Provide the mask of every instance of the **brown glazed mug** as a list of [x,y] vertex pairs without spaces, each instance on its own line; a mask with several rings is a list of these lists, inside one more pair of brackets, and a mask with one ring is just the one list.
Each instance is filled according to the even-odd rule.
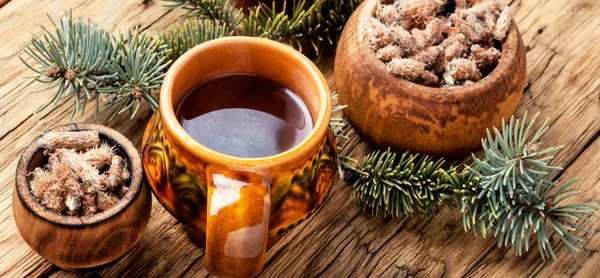
[[[222,277],[250,277],[258,275],[262,269],[268,240],[272,242],[309,215],[321,204],[328,193],[336,170],[337,156],[335,144],[329,125],[331,114],[331,97],[325,78],[311,61],[291,47],[265,39],[245,37],[227,37],[206,42],[188,51],[175,62],[166,75],[160,94],[160,107],[150,121],[144,135],[142,155],[147,178],[156,197],[169,212],[186,225],[206,234],[205,265],[210,272]],[[239,158],[216,152],[200,144],[187,134],[176,118],[175,109],[187,93],[202,83],[212,78],[235,73],[250,73],[277,81],[298,94],[308,107],[313,118],[314,128],[303,141],[291,149],[273,156],[258,158]]]

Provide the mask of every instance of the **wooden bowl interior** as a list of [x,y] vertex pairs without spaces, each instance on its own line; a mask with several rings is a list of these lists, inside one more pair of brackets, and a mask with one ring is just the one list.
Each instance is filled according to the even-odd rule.
[[[465,94],[469,93],[474,94],[489,94],[488,90],[494,89],[488,84],[497,82],[505,74],[510,74],[506,71],[510,68],[510,64],[514,62],[517,57],[517,52],[520,34],[513,19],[511,28],[506,38],[500,45],[502,55],[500,60],[493,70],[483,77],[482,79],[467,86],[451,87],[446,88],[425,86],[405,79],[401,77],[392,75],[387,72],[386,64],[382,61],[376,58],[376,52],[371,49],[367,39],[362,40],[361,47],[371,53],[372,58],[367,60],[369,62],[379,62],[380,66],[377,74],[385,73],[388,77],[388,81],[392,83],[391,85],[396,88],[403,87],[409,92],[412,92],[415,97],[437,97],[441,94]],[[379,0],[366,0],[364,14],[360,16],[357,27],[362,29],[358,32],[364,32],[366,22],[369,17],[375,17]],[[364,15],[369,16],[364,19]]]
[[[31,173],[35,168],[40,167],[48,163],[48,156],[43,155],[43,150],[37,142],[37,138],[25,150],[18,167],[16,175],[16,188],[20,198],[24,205],[36,214],[45,219],[54,223],[71,226],[79,226],[99,223],[108,219],[126,208],[132,200],[134,200],[141,190],[142,186],[142,173],[141,162],[137,154],[137,150],[128,142],[134,150],[127,150],[122,143],[124,138],[118,138],[111,129],[110,132],[95,129],[95,125],[81,124],[71,124],[64,126],[60,126],[50,131],[69,131],[98,130],[101,141],[106,143],[113,148],[116,154],[124,158],[131,174],[130,180],[128,185],[129,189],[125,196],[118,201],[114,206],[105,211],[89,216],[69,216],[58,214],[49,210],[34,200],[33,195],[30,190],[29,184],[33,176],[27,174]],[[138,163],[132,163],[137,157]],[[135,150],[135,155],[130,152]]]
[[499,125],[503,118],[508,119],[514,112],[520,100],[526,81],[526,64],[525,49],[517,27],[513,20],[513,25],[502,45],[502,56],[500,61],[492,71],[481,80],[467,86],[451,88],[441,88],[424,86],[390,74],[387,71],[385,63],[378,59],[370,44],[366,26],[375,13],[379,0],[365,0],[349,19],[342,33],[336,53],[334,68],[334,75],[340,103],[348,106],[344,111],[345,116],[356,131],[368,141],[380,149],[390,148],[397,152],[411,151],[431,155],[462,158],[481,146],[479,141],[486,135],[486,129]]

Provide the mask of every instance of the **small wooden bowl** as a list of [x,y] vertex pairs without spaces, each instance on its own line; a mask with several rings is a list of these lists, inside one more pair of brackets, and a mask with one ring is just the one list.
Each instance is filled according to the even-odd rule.
[[346,24],[337,49],[334,72],[336,85],[340,103],[349,105],[343,111],[353,128],[367,140],[382,149],[390,148],[399,152],[408,150],[425,154],[454,157],[462,157],[480,147],[480,139],[486,135],[486,129],[499,125],[503,118],[508,119],[514,112],[519,104],[526,81],[526,61],[524,45],[515,22],[502,46],[502,58],[494,70],[482,80],[472,85],[456,88],[435,88],[423,86],[389,74],[384,63],[377,58],[373,50],[369,46],[369,40],[364,27],[376,11],[378,0],[366,0],[357,9]]
[[28,245],[41,256],[63,269],[71,271],[78,268],[88,268],[102,265],[110,262],[122,256],[136,244],[147,224],[150,216],[151,206],[151,197],[148,187],[143,184],[143,169],[140,157],[138,152],[129,140],[119,133],[107,127],[100,125],[80,123],[58,126],[51,131],[63,131],[94,130],[98,131],[102,140],[116,147],[116,152],[128,161],[131,174],[131,181],[128,192],[116,205],[107,210],[91,216],[74,217],[59,215],[47,209],[34,200],[33,196],[30,192],[28,183],[31,178],[27,174],[43,164],[43,150],[35,140],[24,151],[18,163],[15,180],[16,184],[13,194],[12,208],[15,221],[20,234]]

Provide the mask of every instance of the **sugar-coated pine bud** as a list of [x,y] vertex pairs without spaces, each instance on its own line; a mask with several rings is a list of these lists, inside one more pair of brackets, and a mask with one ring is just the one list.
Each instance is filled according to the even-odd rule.
[[451,74],[454,79],[458,81],[464,81],[468,80],[476,82],[481,79],[481,74],[473,62],[467,59],[461,58],[459,59],[455,59],[450,62],[447,67],[447,71]]
[[443,27],[445,23],[441,19],[437,18],[434,18],[434,19],[430,21],[425,29],[425,34],[428,40],[429,45],[436,45],[438,44],[444,39],[443,34]]
[[394,59],[388,63],[387,68],[388,72],[395,75],[401,76],[405,78],[410,81],[416,82],[419,81],[424,82],[428,84],[433,84],[438,82],[438,78],[433,74],[425,69],[425,65],[421,62],[411,59]]
[[97,213],[97,209],[96,202],[94,195],[90,194],[85,194],[82,198],[82,205],[83,215],[86,216],[93,215]]
[[394,58],[401,58],[403,53],[402,49],[395,45],[390,44],[380,49],[376,52],[376,57],[381,60],[385,62],[387,62],[393,59]]
[[485,72],[491,69],[497,65],[501,57],[501,52],[496,49],[497,48],[491,47],[483,47],[477,44],[471,46],[470,60],[474,62],[477,67],[481,72]]
[[467,15],[465,19],[459,14],[452,14],[450,17],[451,21],[455,27],[471,41],[474,42],[478,42],[483,41],[490,37],[490,35],[484,23],[475,16],[473,15]]
[[413,28],[423,28],[427,22],[436,17],[436,13],[441,10],[444,4],[444,1],[428,0],[403,0],[399,6],[400,6],[402,14],[402,20],[408,23],[402,25],[407,25]]
[[371,18],[368,25],[367,31],[367,35],[369,39],[372,48],[376,50],[386,46],[386,45],[391,44],[393,40],[391,32],[388,31],[388,29],[382,22],[375,18]]
[[501,41],[506,37],[510,28],[512,19],[509,7],[505,7],[502,11],[496,23],[495,28],[493,34],[495,39]]
[[377,17],[381,19],[387,26],[391,26],[400,21],[402,15],[394,5],[382,5],[380,4],[377,9],[376,13]]
[[[443,61],[444,61],[442,69],[446,68],[449,62],[455,59],[463,57],[466,53],[468,49],[466,45],[457,40],[458,41],[455,41],[444,49],[444,57]],[[436,72],[438,72],[441,70],[438,68],[436,68]],[[439,63],[438,66],[440,66]]]
[[438,60],[442,55],[443,51],[441,47],[439,46],[429,46],[417,52],[412,56],[410,58],[421,62],[425,64],[426,68],[429,68],[436,64]]
[[472,15],[476,17],[483,17],[485,13],[489,12],[496,13],[500,11],[504,6],[501,1],[497,0],[486,0],[480,2],[465,10],[464,11],[466,15]]
[[439,46],[443,48],[442,57],[444,59],[439,59],[434,66],[434,72],[439,73],[444,72],[448,63],[455,58],[459,58],[466,54],[468,50],[467,44],[467,40],[464,34],[458,34],[450,36],[443,41]]
[[105,166],[110,164],[114,153],[112,148],[108,144],[104,143],[99,146],[92,148],[83,153],[82,154],[84,160],[92,166],[98,169],[100,169]]
[[439,44],[443,38],[442,30],[443,32],[443,21],[437,18],[435,18],[429,22],[424,30],[422,30],[415,28],[410,32],[414,38],[415,42],[419,48],[425,48],[425,47]]
[[495,14],[491,12],[486,12],[488,13],[485,13],[482,20],[485,26],[487,34],[488,33],[492,35],[495,29],[497,18],[496,14]]
[[69,149],[82,150],[86,150],[93,147],[98,146],[100,143],[99,133],[96,131],[76,131],[72,132],[48,132],[42,135],[38,140],[39,145],[47,151],[45,152],[51,152],[58,149],[64,148]]
[[403,49],[409,50],[414,49],[418,47],[412,34],[401,26],[393,26],[388,28],[388,32],[389,32],[392,38],[394,43],[399,47]]

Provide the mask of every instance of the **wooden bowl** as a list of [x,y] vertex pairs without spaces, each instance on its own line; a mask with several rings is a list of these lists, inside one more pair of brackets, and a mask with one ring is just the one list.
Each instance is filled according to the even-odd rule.
[[343,112],[355,130],[371,143],[382,149],[390,147],[395,151],[401,152],[408,150],[419,153],[452,157],[462,157],[480,147],[480,139],[486,135],[486,129],[500,125],[503,118],[508,119],[514,112],[519,104],[526,81],[526,64],[525,49],[515,22],[502,46],[502,58],[494,70],[482,80],[469,86],[454,88],[435,88],[423,86],[389,74],[384,63],[376,58],[375,52],[370,48],[365,26],[371,16],[375,14],[378,0],[366,0],[357,9],[347,23],[341,37],[337,51],[334,70],[335,81],[340,103],[349,105]]
[[27,244],[40,255],[49,261],[66,270],[73,270],[79,268],[90,268],[108,263],[122,256],[136,244],[147,224],[150,216],[151,206],[151,197],[148,187],[143,184],[143,169],[139,153],[128,139],[110,128],[100,125],[80,123],[62,125],[51,131],[63,131],[94,130],[98,131],[102,140],[116,147],[116,152],[125,158],[131,173],[131,181],[128,192],[120,201],[108,210],[90,216],[74,217],[59,215],[47,209],[34,200],[33,196],[30,192],[28,183],[31,178],[26,175],[44,163],[43,151],[35,139],[24,151],[18,163],[15,180],[16,184],[13,194],[13,200],[12,205],[14,218],[19,232]]

